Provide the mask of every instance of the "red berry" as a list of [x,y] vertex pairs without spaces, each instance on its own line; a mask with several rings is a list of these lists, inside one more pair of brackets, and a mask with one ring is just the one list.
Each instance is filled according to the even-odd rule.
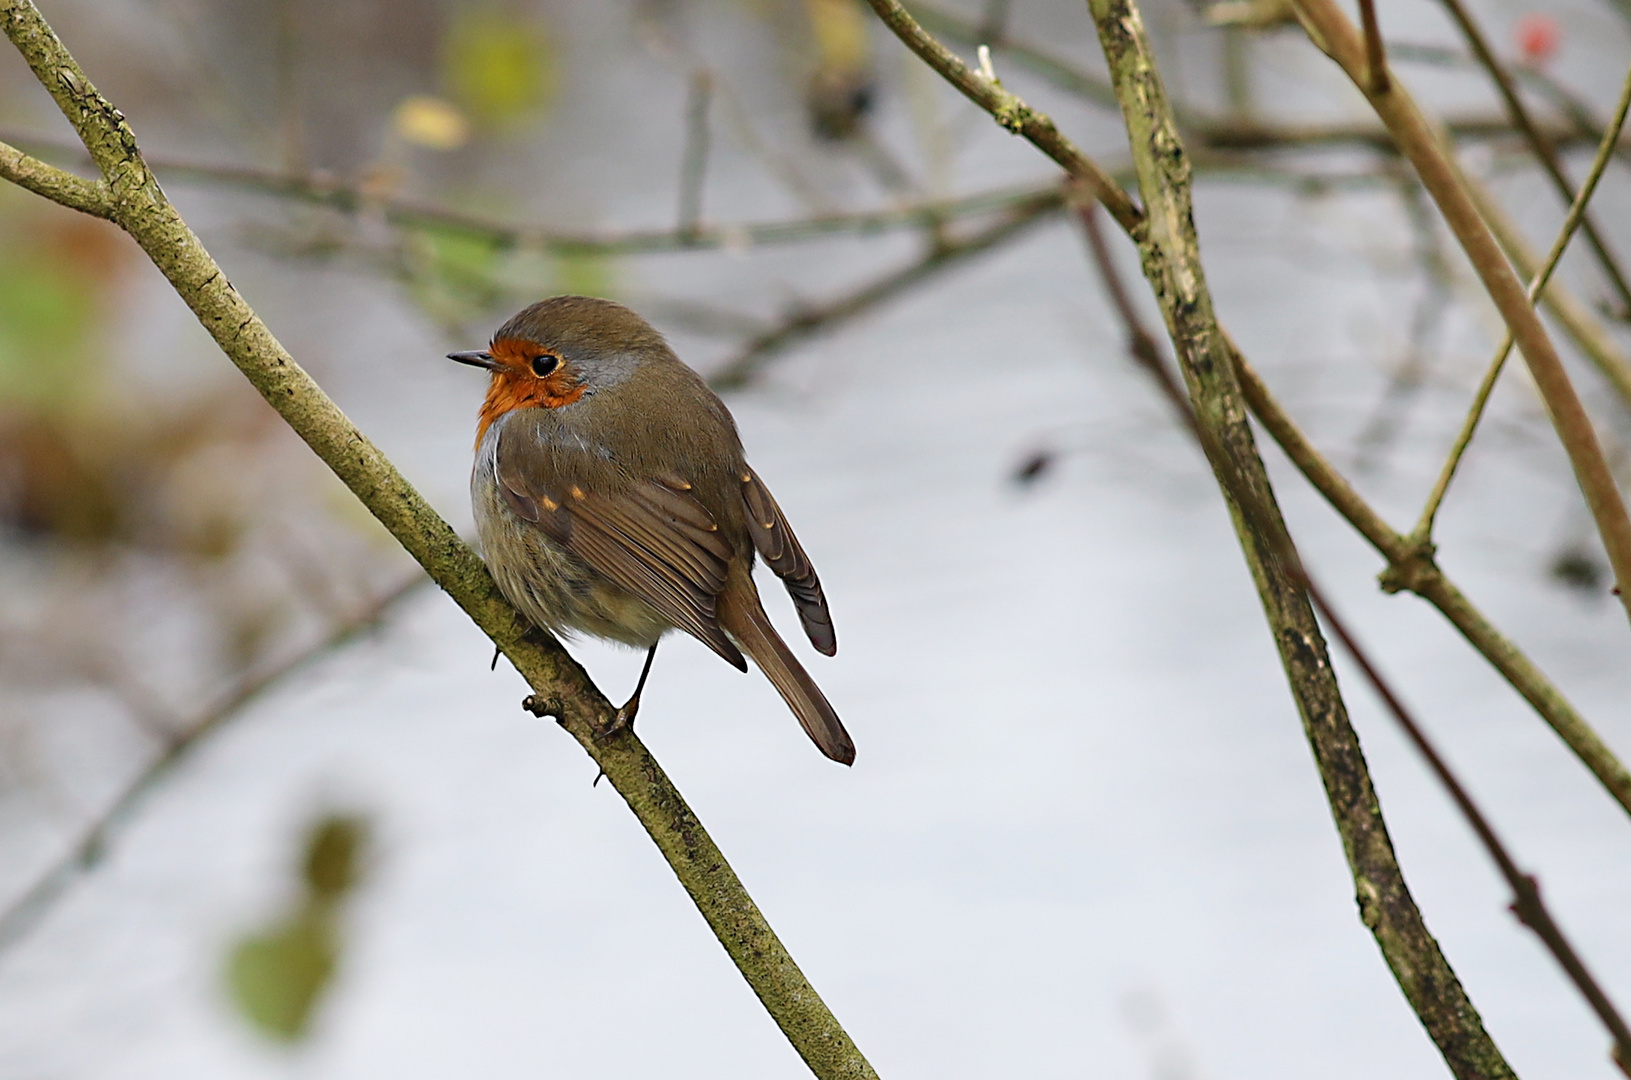
[[1561,44],[1562,31],[1554,17],[1542,14],[1528,14],[1519,19],[1514,31],[1514,37],[1524,62],[1535,65],[1545,64],[1556,54]]

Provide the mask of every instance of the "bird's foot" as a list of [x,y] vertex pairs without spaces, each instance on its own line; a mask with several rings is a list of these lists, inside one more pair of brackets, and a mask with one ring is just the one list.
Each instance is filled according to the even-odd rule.
[[632,731],[635,718],[638,712],[640,699],[637,693],[617,711],[609,722],[596,733],[597,739],[605,739],[625,730]]

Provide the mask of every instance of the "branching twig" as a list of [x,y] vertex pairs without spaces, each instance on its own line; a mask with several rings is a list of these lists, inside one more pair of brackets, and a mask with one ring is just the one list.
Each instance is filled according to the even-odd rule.
[[1388,525],[1304,435],[1239,350],[1232,347],[1232,357],[1248,406],[1288,457],[1329,503],[1389,562],[1380,580],[1386,592],[1411,591],[1435,606],[1482,656],[1514,687],[1588,768],[1625,811],[1631,814],[1631,772],[1544,673],[1473,605],[1435,562],[1432,545],[1418,546]]
[[429,581],[417,571],[350,617],[336,623],[322,638],[282,661],[242,679],[211,706],[179,728],[166,725],[166,742],[161,753],[124,786],[116,797],[82,829],[67,851],[0,913],[0,953],[5,951],[36,925],[76,879],[104,859],[108,843],[143,799],[193,751],[202,740],[222,729],[274,686],[379,627],[399,603]]
[[1390,81],[1387,69],[1384,45],[1375,8],[1375,0],[1359,0],[1364,38],[1366,62],[1365,71],[1367,84],[1372,95],[1384,93],[1389,89]]
[[898,0],[868,0],[869,4],[896,36],[941,76],[1006,129],[1025,138],[1089,189],[1124,230],[1133,233],[1141,227],[1143,214],[1110,175],[1063,135],[1048,116],[1032,109],[1019,98],[1002,87],[1001,82],[973,70],[923,29]]
[[536,691],[530,700],[541,714],[552,715],[583,746],[646,829],[737,967],[805,1063],[821,1078],[874,1078],[874,1072],[794,962],[701,824],[641,741],[629,730],[602,739],[616,711],[554,638],[530,626],[504,599],[479,559],[299,366],[234,288],[163,193],[143,159],[125,117],[95,89],[29,0],[0,0],[0,24],[89,150],[108,188],[114,219],[140,246],[248,380],[435,580],[494,642]]
[[[1527,294],[1531,304],[1546,287],[1573,235],[1587,221],[1586,210],[1607,165],[1631,107],[1631,70],[1628,70],[1615,114],[1608,127],[1585,182],[1576,196],[1544,265],[1528,286]],[[1430,541],[1437,512],[1482,416],[1495,384],[1513,347],[1513,336],[1509,329],[1497,350],[1476,393],[1472,404],[1412,534],[1417,544]],[[1458,0],[1443,0],[1454,5]]]
[[1623,607],[1631,617],[1631,520],[1589,417],[1523,287],[1480,214],[1459,169],[1405,89],[1395,80],[1384,93],[1367,92],[1362,41],[1352,24],[1332,0],[1293,0],[1302,21],[1318,47],[1331,56],[1360,88],[1423,180],[1511,331],[1525,359],[1568,457],[1613,567]]

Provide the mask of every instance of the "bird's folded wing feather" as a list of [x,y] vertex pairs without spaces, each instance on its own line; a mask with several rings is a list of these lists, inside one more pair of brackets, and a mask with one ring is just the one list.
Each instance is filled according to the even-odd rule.
[[819,579],[814,568],[770,492],[753,470],[744,469],[742,488],[750,530],[755,546],[768,566],[782,579],[792,599],[808,638],[817,650],[831,657],[836,651],[835,630]]
[[605,468],[572,470],[570,460],[577,452],[560,448],[536,449],[501,439],[496,454],[496,473],[502,495],[515,515],[537,526],[597,572],[646,603],[679,628],[693,635],[739,669],[746,670],[746,661],[718,624],[717,599],[726,582],[729,562],[734,553],[707,510],[676,481],[623,479],[610,490],[599,490],[591,481],[573,482],[562,477],[603,473]]

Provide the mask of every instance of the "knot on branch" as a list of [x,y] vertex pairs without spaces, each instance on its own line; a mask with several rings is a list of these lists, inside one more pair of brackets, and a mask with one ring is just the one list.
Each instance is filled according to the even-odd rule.
[[992,116],[1000,126],[1014,134],[1021,134],[1025,125],[1034,115],[1031,109],[1017,96],[1006,94],[1001,101],[992,111]]
[[1426,540],[1418,540],[1378,575],[1378,582],[1383,591],[1390,594],[1406,591],[1421,594],[1426,587],[1442,575],[1435,561],[1436,545]]
[[532,693],[522,700],[521,707],[536,717],[541,718],[549,717],[555,719],[559,723],[564,723],[565,719],[564,710],[564,704],[557,698]]
[[1373,932],[1381,922],[1381,900],[1379,892],[1374,883],[1367,878],[1362,876],[1356,878],[1356,901],[1362,923]]

